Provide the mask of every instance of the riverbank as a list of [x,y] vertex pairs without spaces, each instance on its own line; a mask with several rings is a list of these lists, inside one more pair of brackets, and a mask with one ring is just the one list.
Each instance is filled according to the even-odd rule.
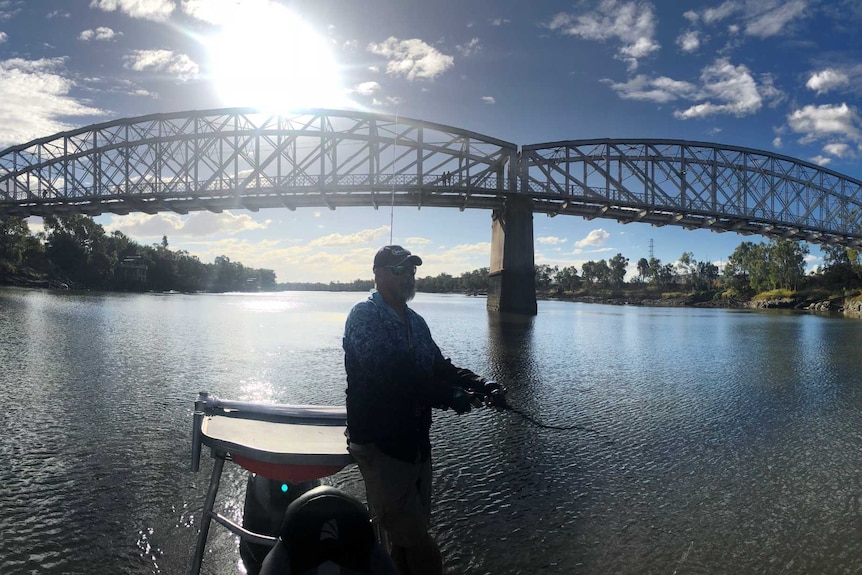
[[712,294],[674,294],[618,294],[605,296],[586,294],[536,294],[539,299],[615,305],[626,305],[652,307],[686,307],[740,309],[784,309],[816,312],[839,313],[849,317],[862,318],[862,299],[857,295],[852,296],[816,294],[801,294],[779,297],[755,297],[751,299],[728,298],[724,297],[717,298]]
[[22,275],[20,274],[4,274],[0,276],[0,286],[18,287],[44,289],[59,289],[63,290],[74,289],[67,282],[57,279],[50,279],[42,277]]

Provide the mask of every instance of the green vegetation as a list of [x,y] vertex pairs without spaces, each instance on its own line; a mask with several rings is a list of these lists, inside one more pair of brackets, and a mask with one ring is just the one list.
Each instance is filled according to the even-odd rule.
[[[692,252],[684,252],[674,264],[642,257],[636,262],[637,276],[625,281],[630,260],[619,253],[608,260],[587,261],[579,268],[536,265],[536,290],[539,297],[653,304],[736,305],[746,301],[759,302],[785,301],[794,304],[858,297],[862,283],[862,255],[859,251],[837,247],[823,246],[824,266],[815,274],[805,276],[805,258],[809,252],[805,243],[781,239],[758,243],[742,242],[730,255],[722,271],[712,262],[697,261]],[[273,270],[248,268],[221,255],[208,265],[184,251],[170,251],[167,236],[158,244],[142,247],[118,231],[108,234],[88,216],[45,217],[44,231],[32,236],[25,220],[18,218],[0,219],[0,284],[109,290],[209,292],[273,290],[366,291],[374,287],[371,279],[323,283],[277,283]],[[446,273],[417,278],[417,292],[486,294],[489,287],[489,268],[479,268],[456,277]]]
[[223,256],[218,256],[212,264],[206,264],[184,251],[169,250],[167,237],[163,237],[162,243],[151,246],[141,246],[118,231],[109,234],[89,217],[80,215],[44,218],[44,231],[32,236],[26,221],[20,218],[0,218],[0,283],[32,286],[103,290],[209,292],[274,290],[276,276],[272,270],[248,268]]

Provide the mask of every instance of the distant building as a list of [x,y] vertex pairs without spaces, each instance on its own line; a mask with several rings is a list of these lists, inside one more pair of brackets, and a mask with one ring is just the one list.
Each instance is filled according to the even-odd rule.
[[144,287],[147,283],[147,275],[148,269],[147,265],[143,263],[143,258],[140,256],[128,256],[121,261],[118,265],[118,273],[120,282],[124,285],[139,287]]

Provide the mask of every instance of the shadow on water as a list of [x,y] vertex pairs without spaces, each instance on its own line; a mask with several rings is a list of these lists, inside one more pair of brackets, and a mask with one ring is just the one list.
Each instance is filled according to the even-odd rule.
[[507,385],[512,382],[529,380],[535,369],[535,361],[533,357],[533,330],[535,317],[526,315],[488,312],[488,359],[490,370],[488,375],[492,378],[502,381],[505,377]]

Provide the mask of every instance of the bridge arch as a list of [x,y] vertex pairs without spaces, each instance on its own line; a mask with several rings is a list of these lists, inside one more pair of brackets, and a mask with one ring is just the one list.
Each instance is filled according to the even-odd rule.
[[98,124],[13,146],[0,153],[0,216],[118,213],[207,210],[219,212],[232,207],[256,211],[268,207],[324,207],[397,205],[495,209],[501,207],[504,194],[515,190],[516,182],[512,168],[517,158],[517,147],[513,144],[461,129],[428,122],[372,113],[316,110],[289,116],[266,115],[251,109],[226,109],[153,115]]
[[[173,211],[180,214],[203,210],[321,207],[382,206],[450,207],[492,210],[492,292],[489,296],[489,308],[535,313],[532,214],[565,215],[740,233],[862,248],[862,182],[829,169],[786,156],[749,148],[681,140],[641,139],[574,140],[522,146],[455,127],[396,116],[353,111],[309,110],[289,115],[268,115],[248,107],[160,114],[111,121],[56,134],[0,151],[0,217]],[[510,304],[501,293],[515,294]]]
[[593,139],[540,144],[523,147],[519,190],[533,197],[534,210],[552,215],[565,214],[614,219],[621,223],[644,222],[655,226],[674,225],[692,229],[708,229],[720,232],[729,231],[859,248],[862,244],[862,181],[795,158],[749,148],[680,140],[638,139]]

